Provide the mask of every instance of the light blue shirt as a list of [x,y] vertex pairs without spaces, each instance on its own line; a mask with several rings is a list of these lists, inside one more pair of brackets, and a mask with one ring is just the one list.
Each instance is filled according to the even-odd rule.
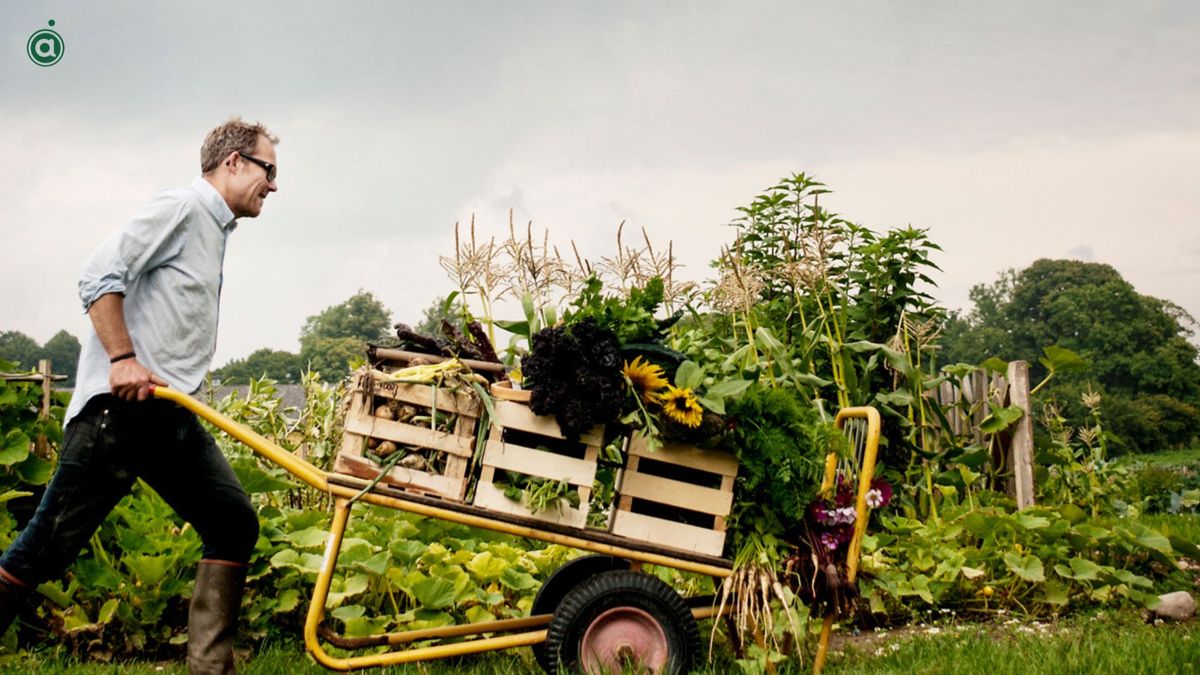
[[[78,290],[85,312],[102,294],[124,293],[124,317],[138,360],[172,387],[189,394],[199,389],[211,365],[216,341],[224,253],[228,235],[236,226],[235,216],[217,190],[202,177],[197,177],[189,186],[160,193],[103,243],[83,266]],[[82,344],[75,389],[63,423],[73,418],[93,396],[109,391],[110,359],[89,321]]]

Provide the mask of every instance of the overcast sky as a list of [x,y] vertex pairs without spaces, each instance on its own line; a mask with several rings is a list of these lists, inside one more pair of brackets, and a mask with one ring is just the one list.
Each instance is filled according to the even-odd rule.
[[[876,230],[910,225],[926,228],[942,248],[936,296],[951,308],[964,307],[969,287],[1041,257],[1069,257],[1112,264],[1143,293],[1171,299],[1200,316],[1200,2],[1028,2],[606,2],[288,2],[286,15],[262,3],[6,2],[0,10],[0,288],[0,330],[21,330],[41,342],[62,328],[80,336],[86,324],[75,293],[78,269],[96,245],[158,190],[187,183],[198,173],[198,149],[206,131],[233,114],[262,121],[278,134],[279,187],[258,219],[243,220],[228,246],[216,366],[264,346],[295,351],[303,318],[366,288],[385,302],[397,320],[415,321],[433,298],[451,289],[436,260],[453,249],[453,224],[475,213],[482,233],[503,234],[509,207],[563,244],[574,238],[589,257],[610,256],[617,223],[646,228],[659,243],[672,239],[687,272],[699,280],[732,232],[725,226],[756,193],[793,171],[814,174],[835,192],[823,205]],[[52,19],[66,46],[59,64],[39,68],[25,55],[26,40]]]

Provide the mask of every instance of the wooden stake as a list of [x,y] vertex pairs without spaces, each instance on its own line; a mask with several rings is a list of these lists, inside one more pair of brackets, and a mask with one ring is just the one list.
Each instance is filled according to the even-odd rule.
[[1020,510],[1034,505],[1032,412],[1031,410],[1029,380],[1029,364],[1024,361],[1014,361],[1009,363],[1007,374],[1010,404],[1020,406],[1024,413],[1013,429],[1009,460],[1012,467],[1016,501]]

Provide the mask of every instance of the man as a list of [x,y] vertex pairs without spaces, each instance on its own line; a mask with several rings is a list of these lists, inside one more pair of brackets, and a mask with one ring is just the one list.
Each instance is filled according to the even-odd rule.
[[215,346],[225,244],[238,219],[259,216],[266,196],[277,190],[274,145],[279,141],[262,126],[234,119],[209,132],[201,149],[201,174],[187,187],[163,192],[102,244],[85,265],[78,289],[92,327],[84,339],[58,467],[32,520],[0,559],[0,633],[9,626],[24,598],[41,582],[61,576],[111,510],[139,477],[157,491],[200,535],[204,549],[190,606],[188,664],[193,673],[233,672],[233,641],[248,560],[258,537],[257,515],[226,459],[193,414],[170,402],[150,397],[150,385],[167,385],[189,393],[198,389],[210,367]]

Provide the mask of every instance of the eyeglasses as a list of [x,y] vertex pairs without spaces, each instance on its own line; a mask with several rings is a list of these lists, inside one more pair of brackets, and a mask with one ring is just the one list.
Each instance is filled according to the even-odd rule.
[[268,181],[273,182],[276,180],[277,172],[277,167],[273,164],[247,154],[239,152],[239,156],[259,166],[265,170]]

